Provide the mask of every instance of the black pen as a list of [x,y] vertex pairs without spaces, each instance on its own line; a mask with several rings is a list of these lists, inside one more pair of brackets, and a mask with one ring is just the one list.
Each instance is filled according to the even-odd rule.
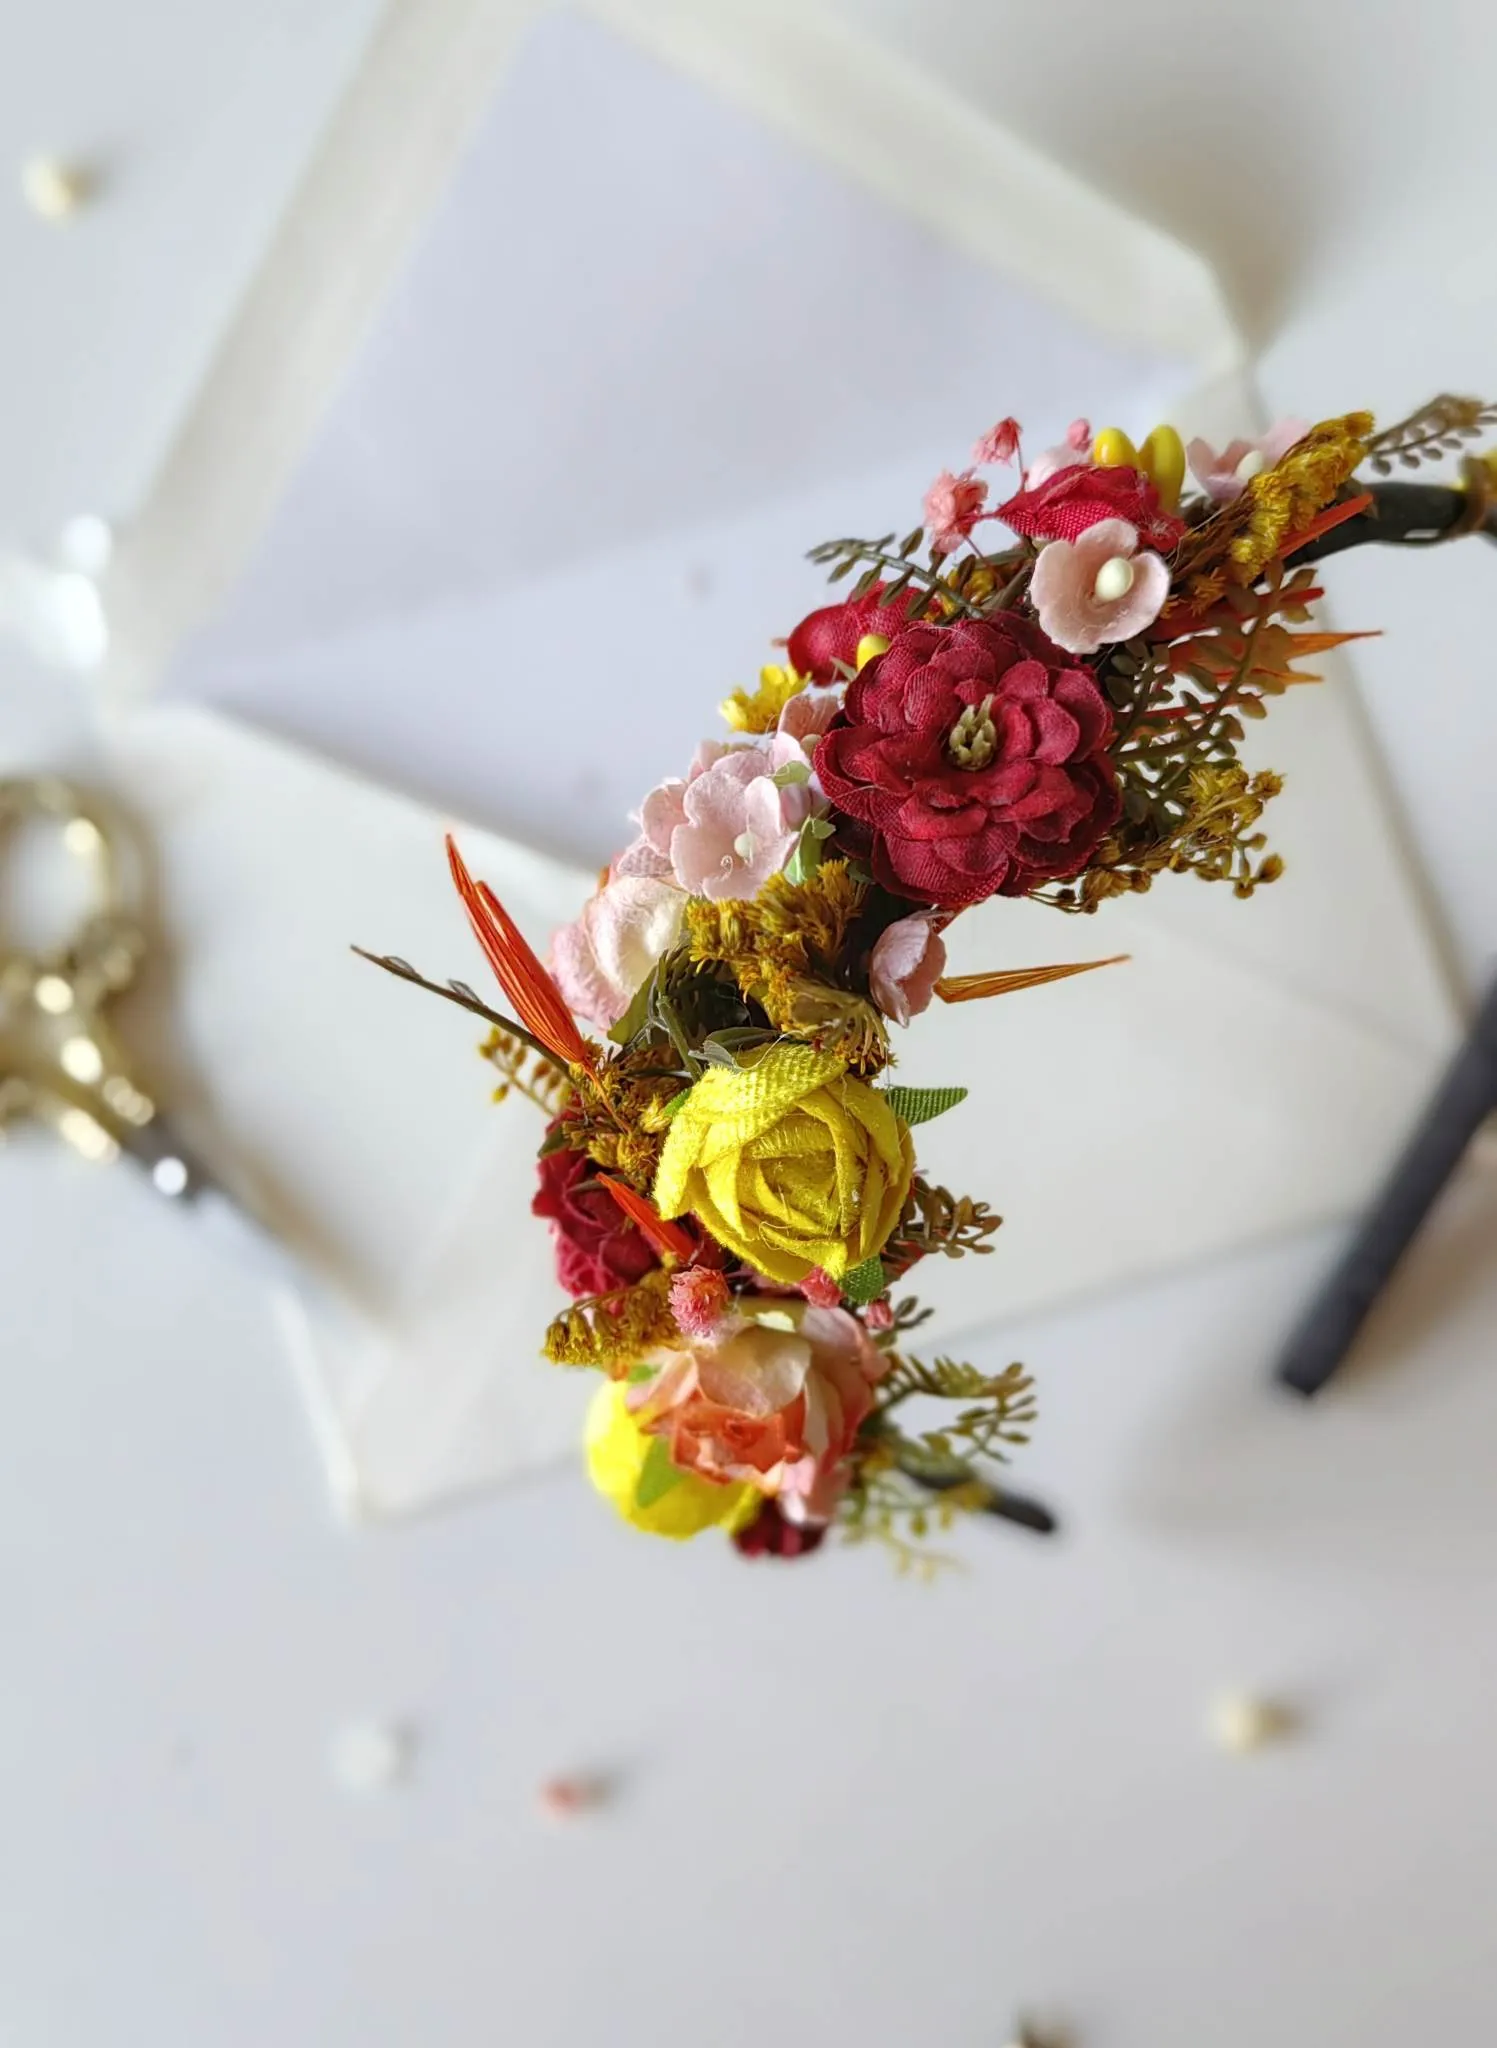
[[1286,1346],[1275,1373],[1280,1382],[1302,1396],[1314,1396],[1334,1375],[1485,1119],[1497,1109],[1497,983],[1493,981],[1470,1031],[1377,1201],[1342,1258]]

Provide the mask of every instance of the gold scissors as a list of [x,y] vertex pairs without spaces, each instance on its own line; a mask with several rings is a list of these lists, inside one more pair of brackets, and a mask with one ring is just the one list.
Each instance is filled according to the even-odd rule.
[[0,858],[15,855],[19,836],[29,828],[54,828],[64,854],[83,877],[86,907],[75,925],[57,945],[27,947],[0,928],[0,1124],[23,1113],[49,1123],[72,1147],[89,1160],[110,1161],[124,1153],[147,1173],[157,1192],[175,1203],[191,1202],[217,1187],[175,1133],[151,1094],[136,1082],[107,1013],[110,1002],[132,983],[146,949],[138,893],[138,874],[99,813],[78,788],[58,777],[46,774],[0,779]]
[[81,1156],[106,1163],[125,1155],[144,1171],[155,1190],[175,1206],[192,1208],[204,1237],[252,1263],[296,1312],[298,1332],[314,1310],[327,1337],[365,1347],[383,1342],[344,1286],[308,1269],[245,1199],[208,1171],[181,1140],[154,1097],[135,1080],[107,1013],[110,1002],[132,983],[146,950],[136,849],[108,828],[102,808],[63,778],[46,774],[0,779],[0,865],[16,852],[18,837],[29,828],[54,828],[66,857],[80,870],[86,891],[84,912],[60,943],[49,947],[20,945],[0,926],[0,1124],[25,1113],[49,1123]]

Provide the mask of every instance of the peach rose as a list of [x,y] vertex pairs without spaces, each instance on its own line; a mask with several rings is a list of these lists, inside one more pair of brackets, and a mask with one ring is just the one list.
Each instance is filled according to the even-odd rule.
[[872,1391],[888,1363],[851,1313],[777,1298],[752,1315],[738,1314],[717,1339],[656,1349],[643,1362],[656,1368],[655,1377],[630,1388],[628,1402],[645,1432],[666,1438],[673,1465],[719,1484],[749,1484],[778,1501],[787,1519],[822,1521],[830,1516],[845,1481],[842,1467],[872,1406]]

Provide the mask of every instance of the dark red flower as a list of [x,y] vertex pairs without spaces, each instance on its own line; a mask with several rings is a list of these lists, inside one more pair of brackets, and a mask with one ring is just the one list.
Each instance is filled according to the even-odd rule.
[[1074,541],[1080,533],[1105,518],[1122,518],[1135,527],[1146,545],[1165,553],[1173,549],[1185,530],[1183,522],[1163,507],[1153,482],[1142,472],[1130,466],[1097,467],[1081,464],[1058,470],[1032,489],[1026,487],[996,509],[996,515],[1017,533],[1041,541],[1060,539]]
[[558,1281],[574,1298],[605,1293],[638,1281],[659,1264],[658,1256],[643,1233],[626,1219],[607,1187],[596,1183],[597,1169],[584,1153],[560,1148],[539,1160],[540,1185],[531,1203],[533,1213],[551,1220]]
[[1121,812],[1115,771],[1106,751],[1113,732],[1111,713],[1092,674],[1018,614],[1000,613],[991,619],[912,627],[856,676],[834,723],[818,745],[815,771],[831,804],[865,830],[873,873],[892,893],[955,910],[995,894],[1022,895],[1043,881],[1075,875]]
[[742,1554],[750,1557],[768,1555],[791,1559],[813,1553],[825,1538],[826,1528],[823,1524],[803,1525],[787,1521],[774,1499],[766,1498],[752,1520],[733,1534],[733,1542]]
[[841,602],[815,611],[799,624],[786,642],[790,666],[798,673],[823,686],[842,679],[837,664],[854,669],[858,644],[866,635],[879,634],[891,641],[910,624],[909,611],[925,594],[915,590],[886,607],[878,603],[883,584],[875,584],[863,597]]

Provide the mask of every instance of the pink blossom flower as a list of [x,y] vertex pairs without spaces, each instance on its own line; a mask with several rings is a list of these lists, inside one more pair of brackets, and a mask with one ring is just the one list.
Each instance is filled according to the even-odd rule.
[[816,740],[829,729],[841,705],[842,691],[838,688],[818,688],[808,686],[789,699],[779,716],[776,729],[778,733],[799,742],[808,758],[813,753]]
[[666,782],[651,793],[640,810],[641,838],[620,858],[643,864],[650,855],[666,861],[677,885],[690,893],[720,899],[748,899],[790,859],[805,820],[825,810],[825,801],[811,782],[805,749],[789,731],[772,734],[765,746],[703,743],[687,779]]
[[1203,439],[1193,438],[1186,449],[1190,468],[1200,485],[1216,505],[1235,501],[1253,476],[1277,463],[1287,451],[1309,431],[1309,422],[1291,418],[1280,421],[1258,439],[1235,439],[1218,453]]
[[623,1016],[638,989],[679,934],[686,898],[674,882],[642,875],[611,876],[591,898],[579,918],[554,934],[551,972],[564,1001],[573,1013],[606,1030]]
[[1021,428],[1017,420],[1010,416],[1001,420],[974,445],[971,460],[976,467],[1013,462],[1019,448]]
[[732,1300],[726,1281],[721,1273],[709,1267],[692,1266],[677,1272],[670,1281],[669,1294],[670,1307],[680,1330],[688,1337],[710,1339],[718,1335]]
[[925,912],[904,918],[886,928],[873,948],[869,968],[870,991],[879,1009],[894,1022],[906,1027],[913,1016],[924,1011],[932,999],[936,982],[945,971],[947,956],[936,918]]
[[953,552],[966,539],[983,511],[987,495],[987,485],[969,469],[958,475],[942,470],[926,493],[924,501],[924,517],[934,551],[941,554]]
[[668,853],[660,853],[642,831],[614,858],[609,871],[610,879],[628,878],[671,879],[672,870]]
[[895,1319],[892,1305],[886,1297],[880,1297],[869,1304],[864,1312],[865,1327],[872,1333],[885,1333],[893,1328]]
[[1053,540],[1043,548],[1035,565],[1029,591],[1043,631],[1060,647],[1072,653],[1092,653],[1104,644],[1127,640],[1154,622],[1169,594],[1169,570],[1160,556],[1150,551],[1138,552],[1138,530],[1124,519],[1108,518],[1093,523],[1072,541]]
[[719,1483],[748,1483],[778,1502],[784,1516],[797,1523],[828,1520],[846,1483],[846,1460],[872,1405],[872,1390],[890,1363],[853,1315],[842,1309],[786,1301],[776,1304],[773,1324],[738,1315],[715,1338],[655,1349],[643,1361],[659,1368],[650,1380],[630,1389],[627,1402],[646,1431],[666,1438],[673,1464]]

